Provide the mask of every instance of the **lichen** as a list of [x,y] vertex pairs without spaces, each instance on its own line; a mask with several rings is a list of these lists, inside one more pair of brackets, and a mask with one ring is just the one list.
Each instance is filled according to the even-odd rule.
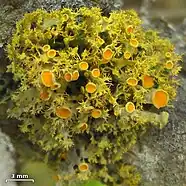
[[9,117],[14,117],[22,121],[19,127],[22,132],[28,134],[28,138],[35,144],[48,153],[55,154],[62,163],[59,182],[66,186],[74,182],[83,181],[90,179],[98,179],[110,186],[134,186],[139,184],[140,178],[134,167],[127,165],[123,159],[123,154],[131,149],[136,142],[139,135],[143,134],[152,124],[161,128],[168,122],[168,113],[159,109],[170,105],[176,94],[176,89],[179,84],[177,76],[181,68],[179,64],[181,57],[175,53],[174,47],[169,40],[160,38],[154,30],[144,30],[141,25],[141,21],[134,10],[111,12],[108,17],[103,16],[99,8],[87,8],[83,7],[74,11],[67,8],[50,12],[39,10],[26,14],[23,19],[18,22],[12,40],[8,46],[8,56],[11,61],[8,70],[14,74],[14,80],[20,81],[20,87],[12,94],[13,108],[8,110]]

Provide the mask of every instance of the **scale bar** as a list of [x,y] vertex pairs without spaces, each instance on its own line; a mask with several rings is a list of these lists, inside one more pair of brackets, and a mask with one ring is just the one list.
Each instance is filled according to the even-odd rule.
[[8,182],[33,182],[34,184],[34,179],[7,179],[5,180],[6,184]]

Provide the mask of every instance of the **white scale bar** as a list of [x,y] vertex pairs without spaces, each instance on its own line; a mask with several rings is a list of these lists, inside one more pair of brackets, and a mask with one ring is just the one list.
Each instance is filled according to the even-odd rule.
[[6,183],[9,182],[22,182],[20,181],[25,182],[23,181],[28,182],[33,182],[34,184],[34,179],[6,179],[5,183],[6,181]]

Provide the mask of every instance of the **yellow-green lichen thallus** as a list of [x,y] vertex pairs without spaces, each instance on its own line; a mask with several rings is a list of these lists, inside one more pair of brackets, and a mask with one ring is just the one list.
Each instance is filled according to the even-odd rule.
[[[169,40],[160,38],[154,30],[144,30],[141,25],[141,21],[134,10],[120,11],[111,12],[108,17],[104,16],[99,8],[87,8],[83,7],[74,11],[66,8],[49,12],[41,9],[27,14],[17,23],[15,32],[8,46],[8,56],[11,61],[8,70],[14,74],[14,81],[20,81],[20,87],[12,94],[13,108],[8,111],[10,117],[14,117],[22,121],[19,128],[23,133],[27,133],[30,140],[44,151],[59,154],[55,157],[61,157],[60,154],[65,154],[63,161],[62,172],[60,176],[64,186],[73,181],[84,180],[91,178],[98,178],[110,186],[121,186],[125,185],[134,186],[138,185],[140,178],[133,168],[123,164],[123,154],[129,150],[136,142],[137,136],[146,130],[150,123],[161,128],[167,123],[168,113],[157,110],[168,106],[175,97],[178,84],[177,76],[181,68],[179,64],[181,57],[174,52],[174,47]],[[155,109],[160,112],[153,113],[150,108]]]

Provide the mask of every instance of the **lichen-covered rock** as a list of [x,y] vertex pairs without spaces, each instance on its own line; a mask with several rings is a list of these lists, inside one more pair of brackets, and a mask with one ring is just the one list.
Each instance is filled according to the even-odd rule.
[[9,111],[9,116],[14,117],[22,121],[20,128],[23,133],[27,133],[30,140],[44,150],[55,154],[59,159],[63,159],[61,178],[65,185],[72,182],[86,180],[90,178],[99,178],[107,184],[117,186],[122,185],[138,185],[140,178],[135,168],[124,163],[123,154],[129,150],[135,144],[138,137],[152,124],[161,128],[168,122],[168,113],[160,110],[170,104],[175,97],[178,84],[177,75],[181,68],[178,61],[182,58],[175,53],[173,45],[166,39],[162,39],[152,30],[144,30],[141,26],[141,22],[135,11],[119,11],[113,12],[107,17],[102,15],[101,9],[94,7],[90,9],[83,7],[74,11],[68,8],[54,11],[49,13],[43,10],[38,10],[25,16],[17,24],[16,31],[8,48],[8,56],[12,62],[8,69],[14,74],[14,80],[21,82],[19,87],[12,95],[13,106]]
[[11,174],[16,173],[15,168],[15,164],[16,164],[14,159],[13,158],[14,152],[14,148],[11,142],[10,141],[9,137],[0,130],[0,174],[0,185],[3,186],[8,186],[6,185],[12,186],[16,186],[17,184],[13,182],[10,182],[6,183],[5,180],[10,178],[11,176]]
[[2,1],[0,4],[0,25],[1,23],[0,32],[0,43],[7,43],[7,42],[11,36],[12,31],[14,28],[16,21],[20,19],[25,13],[34,11],[35,10],[39,8],[44,9],[49,11],[52,10],[56,10],[62,8],[76,8],[84,6],[89,7],[96,6],[100,7],[104,10],[105,14],[107,14],[112,10],[119,9],[121,6],[121,1],[119,0],[30,0],[26,1],[22,0],[9,0],[7,1]]
[[185,166],[186,152],[186,145],[185,147],[186,139],[186,106],[185,108],[186,100],[185,92],[186,90],[186,81],[183,77],[181,81],[181,86],[178,93],[177,100],[174,104],[175,106],[174,110],[169,110],[170,114],[168,125],[162,130],[153,129],[149,131],[149,133],[141,140],[140,149],[136,148],[135,147],[134,151],[137,157],[132,164],[137,166],[141,173],[143,178],[142,185],[147,186],[151,185],[154,186],[160,185],[158,186],[183,186],[186,182],[185,172],[186,164]]
[[[142,9],[143,20],[145,20],[145,27],[150,28],[157,29],[162,37],[168,37],[174,43],[176,52],[183,55],[182,72],[179,76],[181,80],[180,86],[176,100],[174,103],[174,109],[167,109],[170,114],[169,121],[166,127],[162,130],[154,129],[150,130],[146,136],[140,140],[141,144],[138,144],[139,149],[136,148],[133,152],[137,155],[132,165],[136,165],[140,171],[142,175],[142,186],[181,186],[185,185],[186,181],[185,173],[186,167],[185,163],[186,155],[186,147],[185,149],[186,137],[185,117],[186,109],[185,105],[186,103],[186,78],[185,74],[186,68],[185,54],[186,42],[185,35],[186,37],[186,23],[185,19],[181,24],[172,24],[166,19],[161,17],[161,15],[155,18],[150,16],[153,4],[152,1],[144,1]],[[176,17],[170,16],[174,19]]]

